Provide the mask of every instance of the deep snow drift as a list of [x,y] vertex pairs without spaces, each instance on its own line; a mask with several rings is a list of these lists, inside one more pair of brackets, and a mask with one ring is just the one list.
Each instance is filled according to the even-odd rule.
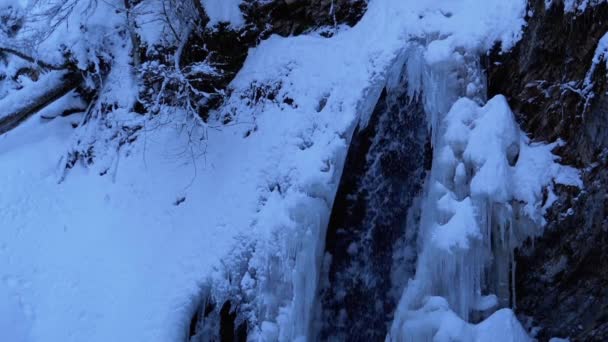
[[[420,256],[415,279],[406,287],[388,339],[449,338],[481,341],[498,331],[505,342],[527,338],[510,309],[501,309],[474,327],[466,322],[472,307],[487,310],[508,305],[499,284],[494,292],[482,293],[482,280],[490,259],[487,242],[498,234],[536,234],[536,230],[519,232],[512,203],[521,201],[520,213],[535,222],[520,228],[542,227],[542,190],[552,179],[577,185],[575,171],[557,166],[549,145],[532,144],[518,128],[504,99],[496,98],[484,105],[483,79],[476,58],[499,40],[508,49],[519,37],[525,10],[525,1],[438,0],[434,1],[373,0],[359,24],[328,39],[314,33],[286,38],[272,36],[250,52],[245,65],[231,84],[232,93],[217,114],[229,113],[235,120],[227,126],[215,121],[204,126],[180,112],[169,111],[149,118],[118,111],[104,121],[118,127],[141,127],[135,141],[116,155],[110,147],[93,165],[76,165],[64,175],[59,164],[83,137],[74,133],[71,125],[85,119],[75,116],[44,121],[39,114],[18,128],[0,137],[0,281],[0,322],[4,334],[17,341],[173,341],[186,339],[190,316],[206,295],[219,302],[229,298],[240,303],[239,314],[250,323],[249,335],[252,340],[273,341],[312,340],[319,279],[326,227],[352,133],[357,124],[365,125],[384,85],[394,80],[394,70],[407,70],[413,96],[422,95],[435,149],[433,170],[427,184]],[[203,2],[213,20],[240,25],[242,18],[235,12],[238,1]],[[108,77],[108,93],[123,94],[125,103],[133,98],[133,79],[117,72]],[[518,239],[503,236],[505,258]],[[445,290],[451,276],[458,277],[456,292]],[[496,213],[503,219],[498,225],[483,223]],[[103,137],[95,146],[113,145],[112,137]],[[508,266],[498,265],[493,268],[508,272]],[[116,59],[128,64],[128,55]],[[514,167],[508,158],[518,159]]]

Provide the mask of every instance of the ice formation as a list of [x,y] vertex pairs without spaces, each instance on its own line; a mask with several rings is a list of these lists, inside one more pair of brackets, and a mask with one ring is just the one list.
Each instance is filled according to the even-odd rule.
[[[544,209],[551,204],[543,199],[543,188],[550,192],[554,182],[580,186],[577,170],[557,164],[558,158],[550,152],[558,143],[551,144],[533,143],[518,126],[505,98],[500,95],[484,102],[484,86],[478,62],[471,58],[469,63],[451,65],[449,59],[435,66],[424,63],[419,50],[412,58],[417,62],[411,72],[422,72],[420,77],[421,91],[429,104],[426,108],[433,133],[434,156],[432,170],[426,182],[425,197],[423,201],[419,237],[420,250],[416,273],[403,294],[387,339],[391,341],[475,341],[483,341],[483,329],[499,320],[497,316],[508,317],[503,328],[511,325],[511,334],[499,336],[506,341],[526,341],[528,337],[509,309],[495,310],[513,305],[515,293],[512,287],[514,270],[513,251],[527,238],[542,233]],[[458,98],[447,112],[446,98]],[[468,322],[484,320],[476,326]]]

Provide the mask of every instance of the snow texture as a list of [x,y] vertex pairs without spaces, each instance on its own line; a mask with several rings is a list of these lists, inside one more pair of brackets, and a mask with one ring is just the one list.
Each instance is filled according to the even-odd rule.
[[225,22],[230,23],[230,25],[237,28],[245,23],[241,12],[239,6],[242,0],[197,0],[202,2],[206,12],[210,19],[209,25],[212,26],[220,22]]
[[[456,341],[481,342],[487,341],[508,342],[528,342],[530,339],[512,311],[508,309],[498,310],[479,324],[470,324],[463,320],[450,310],[447,301],[441,297],[428,297],[420,310],[410,313],[404,328],[412,333],[400,341],[425,341],[443,342]],[[427,335],[426,331],[435,331],[434,335]]]
[[[193,305],[202,285],[234,243],[233,236],[248,226],[247,213],[253,211],[256,200],[249,197],[242,200],[241,192],[256,191],[252,175],[234,167],[234,154],[225,148],[250,150],[238,141],[221,144],[236,133],[228,128],[220,135],[210,134],[223,148],[208,147],[205,152],[210,163],[194,162],[190,149],[201,155],[201,147],[188,146],[188,137],[178,124],[147,122],[147,130],[133,149],[121,156],[111,170],[86,169],[77,165],[63,182],[58,184],[58,161],[71,141],[72,123],[76,118],[70,116],[45,123],[35,118],[0,138],[1,177],[2,181],[0,220],[3,228],[0,232],[1,296],[15,297],[14,315],[2,315],[3,319],[24,316],[32,341],[163,341],[183,339]],[[251,161],[245,153],[239,157],[245,163]],[[230,177],[230,182],[216,182],[222,177]],[[223,199],[209,202],[209,197]]]

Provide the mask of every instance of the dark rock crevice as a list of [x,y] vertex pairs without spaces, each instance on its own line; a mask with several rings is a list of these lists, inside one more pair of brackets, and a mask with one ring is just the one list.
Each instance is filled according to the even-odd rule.
[[205,297],[205,299],[199,308],[194,311],[190,320],[187,342],[213,342],[217,341],[224,342],[247,342],[248,325],[246,320],[239,315],[238,305],[233,304],[232,300],[225,300],[220,308],[212,299]]
[[[408,275],[412,275],[415,262],[415,253],[401,253],[408,243],[415,244],[415,232],[406,232],[407,211],[421,191],[425,176],[425,166],[429,157],[428,133],[425,114],[419,99],[408,99],[404,81],[401,89],[384,89],[367,127],[356,132],[349,150],[344,170],[332,211],[326,239],[326,251],[332,259],[326,275],[327,283],[321,286],[320,301],[321,305],[320,340],[367,341],[383,341],[399,298],[392,282],[394,258],[401,258],[398,262],[404,273],[402,265],[411,265]],[[407,276],[398,278],[407,280]],[[393,253],[398,248],[400,253]]]

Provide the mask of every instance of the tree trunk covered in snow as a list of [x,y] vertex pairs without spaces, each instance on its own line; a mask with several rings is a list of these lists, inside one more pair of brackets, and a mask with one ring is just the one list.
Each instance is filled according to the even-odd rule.
[[567,143],[557,151],[566,163],[575,165],[583,170],[584,190],[580,192],[564,187],[558,189],[559,198],[548,216],[548,226],[543,236],[518,252],[516,284],[518,314],[534,318],[532,324],[541,328],[539,338],[545,340],[552,336],[567,337],[577,341],[608,341],[608,206],[608,104],[605,61],[606,56],[593,63],[599,40],[608,30],[608,6],[605,2],[574,13],[565,13],[563,3],[555,1],[551,8],[545,9],[545,0],[533,0],[529,5],[532,13],[522,39],[514,49],[506,54],[490,54],[488,66],[489,95],[505,94],[522,125],[535,139],[552,141],[560,138]]
[[7,99],[0,99],[0,109],[9,111],[0,115],[0,134],[3,134],[16,127],[31,116],[40,110],[58,99],[77,87],[82,80],[82,76],[78,73],[67,73],[53,83],[43,85],[45,91],[39,92],[33,94],[27,93],[21,95],[19,91],[11,96],[8,100],[12,100],[15,95],[19,95],[19,104],[12,103],[9,105]]

